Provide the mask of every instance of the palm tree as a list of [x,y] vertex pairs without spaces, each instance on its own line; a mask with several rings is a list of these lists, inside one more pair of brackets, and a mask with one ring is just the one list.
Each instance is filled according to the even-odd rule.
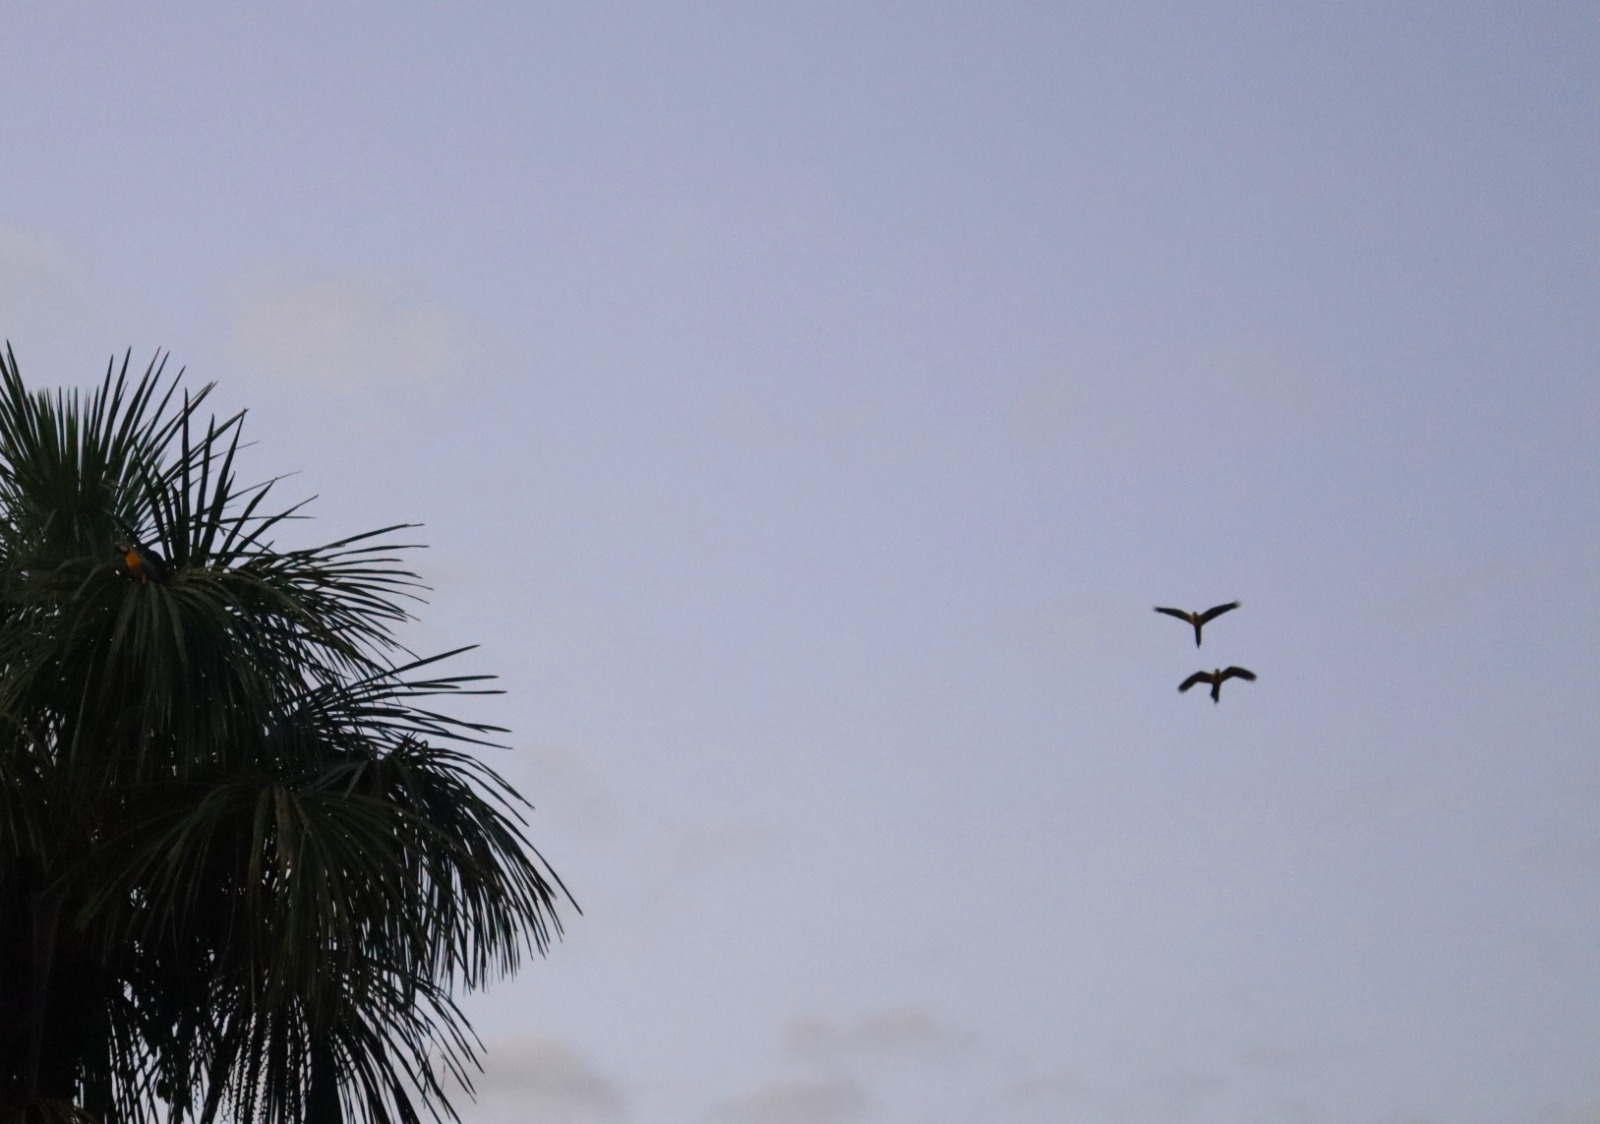
[[126,356],[93,392],[29,393],[9,347],[0,359],[0,1119],[24,1121],[239,1121],[414,1124],[422,1113],[455,1115],[444,1090],[451,1078],[468,1088],[479,1045],[452,996],[509,973],[559,935],[558,898],[572,899],[524,835],[520,795],[470,751],[498,730],[436,711],[435,698],[486,693],[485,676],[441,675],[435,667],[457,651],[418,659],[393,636],[422,586],[400,561],[399,525],[303,549],[275,545],[302,506],[273,507],[273,481],[244,487],[235,475],[243,416],[200,419],[210,386],[182,395],[159,359],[131,379]]

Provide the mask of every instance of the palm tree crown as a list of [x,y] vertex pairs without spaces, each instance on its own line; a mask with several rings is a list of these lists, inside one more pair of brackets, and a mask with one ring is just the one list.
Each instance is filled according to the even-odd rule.
[[436,697],[486,692],[482,676],[440,675],[435,665],[457,652],[417,659],[393,635],[422,586],[400,561],[397,525],[302,549],[275,545],[301,506],[273,507],[273,481],[243,487],[235,475],[243,416],[203,420],[197,411],[211,388],[181,394],[159,360],[131,379],[126,357],[92,393],[26,391],[10,347],[0,359],[0,1120],[214,1121],[220,1112],[246,1122],[331,1124],[353,1115],[374,1124],[415,1124],[421,1111],[452,1113],[443,1085],[451,1076],[465,1085],[478,1045],[451,995],[511,971],[561,931],[556,905],[566,890],[523,835],[520,795],[468,750],[498,731],[435,711]]

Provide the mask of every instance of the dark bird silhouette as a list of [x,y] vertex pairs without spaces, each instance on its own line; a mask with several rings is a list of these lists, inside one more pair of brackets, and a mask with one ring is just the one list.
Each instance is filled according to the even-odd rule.
[[1252,672],[1239,666],[1231,666],[1225,669],[1218,669],[1211,672],[1199,671],[1187,678],[1178,688],[1179,692],[1185,692],[1198,683],[1205,682],[1211,685],[1210,695],[1214,703],[1220,702],[1220,690],[1222,682],[1231,677],[1238,677],[1252,682],[1258,677]]
[[155,551],[127,540],[119,540],[116,545],[122,555],[126,573],[131,577],[137,577],[142,585],[151,581],[164,582],[169,575],[167,564]]
[[1194,613],[1172,608],[1156,607],[1154,611],[1175,617],[1190,623],[1194,627],[1196,646],[1201,646],[1201,631],[1203,625],[1218,616],[1239,607],[1241,603],[1237,601],[1211,608],[1201,613]]

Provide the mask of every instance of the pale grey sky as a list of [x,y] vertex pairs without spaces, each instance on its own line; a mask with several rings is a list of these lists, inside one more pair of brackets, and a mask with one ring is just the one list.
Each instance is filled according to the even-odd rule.
[[[166,349],[229,410],[248,405],[258,475],[295,471],[325,538],[400,520],[422,521],[434,597],[408,639],[422,649],[481,643],[460,669],[498,672],[510,693],[481,712],[515,731],[496,763],[538,806],[533,835],[586,908],[550,959],[467,1003],[491,1049],[473,1124],[1028,1124],[1487,1124],[1600,1121],[1599,406],[1595,192],[1600,170],[1600,13],[1585,3],[990,3],[108,6],[5,3],[0,49],[0,327],[34,386],[96,381],[112,352]],[[1196,651],[1188,627],[1150,611],[1239,600]],[[1188,673],[1234,662],[1261,678],[1179,696]]]

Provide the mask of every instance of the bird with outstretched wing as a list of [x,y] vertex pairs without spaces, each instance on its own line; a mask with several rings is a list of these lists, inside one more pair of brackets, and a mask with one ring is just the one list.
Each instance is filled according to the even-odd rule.
[[1156,607],[1154,611],[1172,616],[1190,623],[1194,627],[1196,646],[1201,646],[1202,626],[1214,618],[1239,607],[1242,602],[1237,601],[1216,606],[1202,612],[1196,613],[1168,607]]
[[1225,669],[1217,669],[1211,672],[1203,671],[1196,672],[1181,683],[1178,688],[1179,692],[1185,692],[1198,683],[1209,683],[1211,687],[1210,694],[1214,703],[1220,702],[1220,691],[1222,682],[1234,676],[1252,682],[1257,678],[1256,674],[1242,667],[1231,666]]

